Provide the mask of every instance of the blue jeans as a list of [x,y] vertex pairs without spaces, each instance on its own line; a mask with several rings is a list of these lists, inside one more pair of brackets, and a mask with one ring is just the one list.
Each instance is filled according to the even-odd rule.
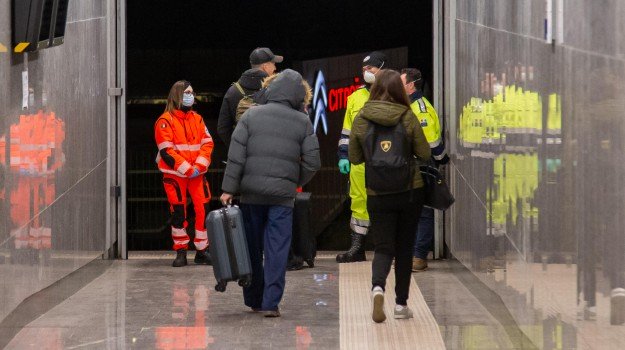
[[[280,206],[241,204],[241,208],[244,221],[248,246],[252,268],[252,282],[250,287],[243,289],[245,306],[265,310],[277,310],[283,295],[285,284],[285,276],[292,234],[292,228],[293,208]],[[263,264],[263,252],[264,254],[264,267]]]
[[426,207],[423,207],[420,219],[419,219],[414,248],[413,256],[419,258],[423,259],[427,259],[428,254],[431,249],[433,244],[434,234],[434,209]]

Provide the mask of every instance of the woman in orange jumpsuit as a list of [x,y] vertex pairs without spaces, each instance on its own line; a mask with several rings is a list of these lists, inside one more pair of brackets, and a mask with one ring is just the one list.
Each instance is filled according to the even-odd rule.
[[195,95],[190,83],[183,80],[175,83],[172,87],[168,97],[166,110],[157,120],[154,127],[155,133],[155,139],[159,150],[156,161],[159,169],[163,174],[163,182],[172,214],[172,229],[173,249],[177,252],[177,256],[173,263],[174,268],[187,265],[186,252],[188,248],[189,238],[186,231],[187,222],[186,212],[187,190],[191,197],[196,215],[194,244],[197,252],[193,261],[197,264],[212,264],[207,249],[209,244],[205,225],[205,218],[211,196],[209,185],[204,175],[207,171],[210,164],[214,142],[201,116],[192,109],[195,99]]

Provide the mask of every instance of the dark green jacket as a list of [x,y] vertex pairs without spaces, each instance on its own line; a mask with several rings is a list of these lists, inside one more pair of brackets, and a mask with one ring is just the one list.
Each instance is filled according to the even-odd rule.
[[[412,149],[413,153],[419,160],[423,162],[429,159],[431,155],[430,147],[425,136],[418,120],[409,107],[399,104],[382,101],[368,101],[364,106],[356,117],[353,123],[350,135],[349,148],[349,161],[354,164],[360,164],[365,162],[364,152],[363,147],[364,139],[371,124],[367,121],[371,121],[384,126],[393,126],[401,122],[405,127],[408,140],[412,145]],[[412,188],[418,188],[423,187],[423,180],[417,166],[415,167]],[[379,194],[367,188],[367,195],[375,195]]]

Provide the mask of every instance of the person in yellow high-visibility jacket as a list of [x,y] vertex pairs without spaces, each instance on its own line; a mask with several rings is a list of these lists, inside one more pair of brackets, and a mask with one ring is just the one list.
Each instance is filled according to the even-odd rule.
[[356,165],[350,164],[348,157],[349,138],[353,122],[361,109],[369,98],[369,88],[375,80],[375,74],[385,65],[386,57],[382,52],[375,51],[366,56],[363,61],[363,78],[367,84],[355,91],[348,97],[346,111],[342,130],[338,146],[338,154],[339,160],[338,165],[339,169],[342,174],[349,174],[350,178],[350,192],[352,216],[350,220],[351,238],[351,247],[344,253],[337,254],[336,261],[341,263],[365,261],[364,238],[368,231],[370,224],[369,216],[367,210],[367,198],[365,184],[365,173],[364,164]]
[[[420,71],[415,68],[406,68],[401,71],[401,76],[406,92],[410,98],[412,111],[419,120],[423,131],[431,150],[433,160],[436,165],[448,164],[449,158],[445,151],[439,119],[435,109],[423,95],[422,90],[422,76]],[[433,244],[434,234],[434,209],[427,207],[423,207],[416,234],[413,255],[412,270],[416,272],[425,270],[427,267],[427,256]]]

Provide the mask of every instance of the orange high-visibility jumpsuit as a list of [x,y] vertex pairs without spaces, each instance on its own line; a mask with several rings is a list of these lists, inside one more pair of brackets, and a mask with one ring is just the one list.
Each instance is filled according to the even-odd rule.
[[[186,231],[187,222],[186,217],[187,190],[193,202],[196,215],[194,244],[197,250],[205,250],[208,246],[208,239],[204,221],[211,196],[209,185],[204,175],[207,171],[210,164],[214,142],[200,115],[193,111],[185,112],[177,109],[172,112],[166,112],[158,118],[154,126],[155,138],[159,151],[156,160],[159,170],[164,173],[163,181],[172,214],[172,228],[173,250],[188,249],[189,237]],[[190,178],[196,169],[200,173],[198,177]]]

